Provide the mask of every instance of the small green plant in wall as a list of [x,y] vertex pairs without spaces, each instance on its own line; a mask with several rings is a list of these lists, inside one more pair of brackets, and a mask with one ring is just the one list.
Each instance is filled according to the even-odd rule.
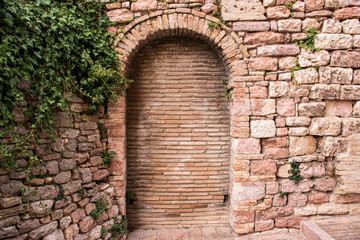
[[319,51],[319,49],[314,47],[315,41],[316,37],[317,39],[318,30],[317,32],[314,28],[310,28],[304,32],[307,34],[306,39],[295,42],[296,45],[303,49],[308,50],[308,49],[312,51],[312,52]]
[[228,87],[228,80],[226,79],[221,80],[223,81],[223,88],[224,88],[226,92],[225,93],[225,97],[228,101],[229,100],[232,98],[232,94],[230,93],[230,89]]
[[279,191],[281,192],[279,192],[280,196],[278,196],[282,199],[289,194],[286,192]]
[[107,234],[111,233],[111,240],[120,239],[121,239],[121,237],[129,233],[128,228],[128,221],[126,217],[124,216],[122,216],[121,221],[116,217],[113,218],[114,224],[110,229],[107,229],[104,227],[101,228],[101,232],[103,239]]
[[97,220],[102,213],[105,212],[107,206],[109,206],[109,205],[108,201],[103,199],[99,199],[96,203],[96,208],[91,211],[89,215],[95,220]]
[[113,160],[116,155],[116,152],[112,151],[110,152],[106,150],[103,150],[101,153],[101,155],[103,162],[102,162],[104,166],[109,166],[111,162],[112,158]]
[[290,162],[291,170],[287,171],[291,174],[293,175],[289,176],[289,179],[293,181],[297,184],[299,182],[303,179],[303,177],[300,173],[300,168],[299,170],[300,164],[301,163],[294,161],[296,160],[294,160]]

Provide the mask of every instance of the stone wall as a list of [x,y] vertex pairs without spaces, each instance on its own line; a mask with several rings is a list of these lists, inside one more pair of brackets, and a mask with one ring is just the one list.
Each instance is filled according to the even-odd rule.
[[[135,2],[117,2],[108,4],[110,20],[127,26],[112,27],[108,30],[120,36],[114,46],[122,58],[123,69],[127,72],[139,49],[155,40],[168,36],[184,36],[204,41],[219,54],[226,68],[232,96],[230,103],[230,143],[231,149],[229,163],[230,224],[235,232],[240,234],[269,230],[275,227],[299,228],[300,221],[323,215],[360,214],[360,188],[358,182],[360,174],[358,144],[360,129],[359,85],[360,81],[360,22],[360,3],[356,0],[299,0],[290,7],[288,0],[222,0],[222,10],[211,0],[169,1],[139,0]],[[0,216],[1,238],[28,239],[97,239],[101,237],[101,225],[111,226],[112,218],[126,214],[125,194],[126,190],[126,97],[120,96],[115,103],[110,103],[105,114],[103,109],[99,109],[97,116],[80,119],[76,113],[82,113],[87,107],[79,98],[74,98],[72,105],[74,126],[64,113],[59,113],[56,123],[59,140],[53,144],[44,135],[43,144],[33,149],[44,162],[44,167],[32,170],[35,175],[44,176],[32,180],[31,187],[37,187],[38,196],[30,196],[28,209],[22,206],[28,202],[20,197],[22,181],[28,173],[1,171],[0,202]],[[306,39],[305,31],[311,27],[318,31],[315,47],[320,51],[313,52],[299,48],[294,42]],[[98,199],[107,199],[109,205],[96,222],[89,215]],[[300,163],[299,170],[304,179],[297,183],[290,180],[288,171],[293,160]],[[100,153],[106,147],[118,154],[107,169],[103,164]],[[221,12],[225,20],[229,20],[229,26],[209,28],[209,23],[217,23],[218,19],[210,14],[214,10]],[[97,122],[104,123],[108,130],[108,140],[101,138]],[[24,164],[24,160],[19,159],[19,165]]]

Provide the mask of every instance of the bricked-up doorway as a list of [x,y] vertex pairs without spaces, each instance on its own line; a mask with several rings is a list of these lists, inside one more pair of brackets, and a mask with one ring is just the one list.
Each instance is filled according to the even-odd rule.
[[137,57],[132,62],[130,76],[134,81],[128,91],[127,104],[127,191],[137,194],[132,205],[127,205],[127,216],[132,227],[154,227],[162,228],[178,226],[211,225],[217,225],[228,224],[228,218],[229,212],[226,199],[229,193],[229,161],[230,155],[229,112],[222,80],[227,78],[224,66],[214,51],[206,44],[201,41],[185,37],[166,37],[148,44],[137,53]]

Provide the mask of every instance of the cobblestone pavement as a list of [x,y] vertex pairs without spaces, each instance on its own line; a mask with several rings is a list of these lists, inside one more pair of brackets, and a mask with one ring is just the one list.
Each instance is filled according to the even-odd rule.
[[203,228],[190,228],[186,229],[182,228],[170,229],[148,230],[138,229],[130,233],[127,238],[129,240],[304,240],[298,230],[290,231],[286,229],[276,229],[269,231],[261,233],[248,234],[245,236],[239,236],[231,231],[230,227],[207,227]]

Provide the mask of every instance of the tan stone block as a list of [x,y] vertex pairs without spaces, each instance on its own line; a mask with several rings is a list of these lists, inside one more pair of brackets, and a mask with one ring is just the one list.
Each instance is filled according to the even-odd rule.
[[307,136],[303,137],[290,137],[290,144],[289,151],[291,156],[305,155],[314,153],[316,149],[317,145],[317,141],[314,137],[310,136]]

